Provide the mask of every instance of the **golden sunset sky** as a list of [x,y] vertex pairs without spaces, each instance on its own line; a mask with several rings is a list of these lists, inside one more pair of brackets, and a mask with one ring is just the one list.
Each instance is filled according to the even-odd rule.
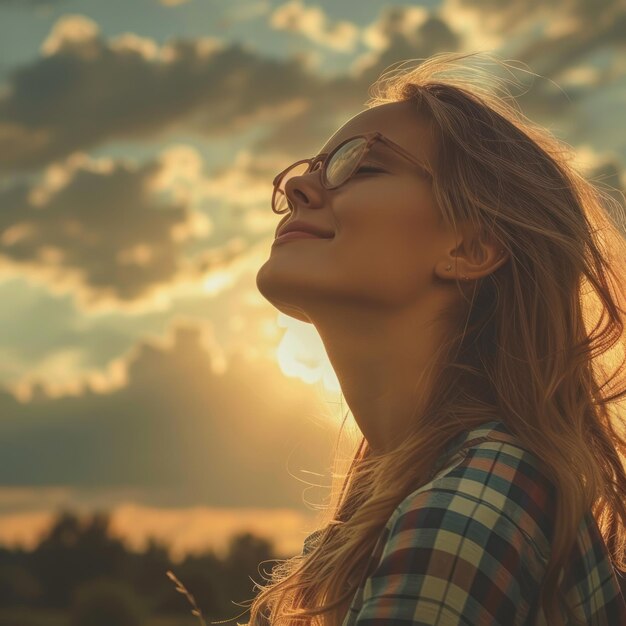
[[[485,50],[522,63],[541,76],[520,100],[526,114],[575,148],[580,167],[593,179],[624,190],[626,153],[626,5],[618,0],[521,1],[457,0],[396,4],[378,1],[115,0],[0,0],[0,333],[0,543],[32,545],[58,510],[111,510],[113,530],[139,548],[150,534],[171,542],[174,557],[209,546],[222,551],[231,533],[248,529],[272,539],[283,555],[299,552],[331,483],[330,464],[340,422],[348,410],[315,328],[279,314],[256,290],[255,274],[268,257],[278,218],[270,209],[273,177],[293,161],[316,153],[337,128],[365,107],[369,86],[392,64],[441,52]],[[344,450],[347,456],[360,435],[350,415]]]

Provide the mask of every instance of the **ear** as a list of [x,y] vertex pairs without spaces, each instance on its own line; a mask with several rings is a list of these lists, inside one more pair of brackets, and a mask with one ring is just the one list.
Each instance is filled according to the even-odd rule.
[[459,232],[437,263],[436,272],[438,277],[446,279],[456,279],[466,282],[474,281],[483,278],[492,273],[509,260],[510,254],[503,245],[490,234],[483,231],[478,231],[469,224],[463,224]]

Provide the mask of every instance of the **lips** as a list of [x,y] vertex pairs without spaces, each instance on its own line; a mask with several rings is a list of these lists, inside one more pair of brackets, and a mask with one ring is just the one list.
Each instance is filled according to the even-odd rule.
[[294,220],[283,225],[276,234],[277,238],[289,232],[303,232],[324,238],[332,238],[335,234],[324,227],[299,220]]
[[272,245],[276,245],[281,243],[281,242],[294,240],[299,239],[317,240],[332,239],[330,238],[324,238],[314,234],[301,231],[291,231],[279,236],[275,239]]

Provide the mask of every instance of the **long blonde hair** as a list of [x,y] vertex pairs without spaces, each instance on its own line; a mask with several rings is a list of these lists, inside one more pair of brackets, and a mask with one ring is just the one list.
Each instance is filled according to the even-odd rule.
[[574,544],[581,519],[590,509],[598,524],[616,569],[625,570],[626,527],[625,420],[619,405],[626,394],[625,286],[626,220],[622,206],[609,193],[587,181],[571,164],[574,151],[525,117],[502,79],[464,62],[469,59],[495,58],[491,55],[446,53],[433,56],[414,67],[387,72],[376,81],[368,107],[409,99],[432,124],[438,139],[433,192],[443,220],[453,226],[468,218],[482,236],[494,238],[510,255],[510,261],[473,285],[466,308],[445,313],[454,331],[436,355],[437,372],[419,425],[389,453],[374,453],[362,437],[348,470],[333,487],[331,501],[320,522],[321,532],[311,553],[278,562],[250,606],[250,623],[334,625],[336,609],[344,606],[366,574],[365,565],[386,522],[403,499],[430,479],[434,465],[449,441],[463,431],[494,418],[503,421],[520,442],[540,460],[557,489],[555,531],[540,600],[549,624],[562,626],[559,604],[576,623],[560,589],[559,577]]

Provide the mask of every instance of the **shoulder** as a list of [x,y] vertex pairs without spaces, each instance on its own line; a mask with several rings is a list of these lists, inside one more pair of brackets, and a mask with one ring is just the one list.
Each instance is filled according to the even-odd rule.
[[478,624],[522,624],[535,601],[548,559],[551,534],[550,508],[553,488],[533,455],[512,441],[472,438],[453,464],[436,475],[431,481],[403,499],[385,526],[378,565],[366,582],[361,618],[369,623],[395,623],[389,618],[416,619],[431,623]]
[[468,444],[455,457],[455,462],[436,475],[432,480],[404,498],[395,510],[386,527],[396,535],[407,528],[437,528],[443,531],[485,538],[497,543],[501,540],[530,545],[542,560],[548,561],[554,521],[555,488],[537,457],[518,443],[512,435],[493,430],[474,438],[468,437]]

